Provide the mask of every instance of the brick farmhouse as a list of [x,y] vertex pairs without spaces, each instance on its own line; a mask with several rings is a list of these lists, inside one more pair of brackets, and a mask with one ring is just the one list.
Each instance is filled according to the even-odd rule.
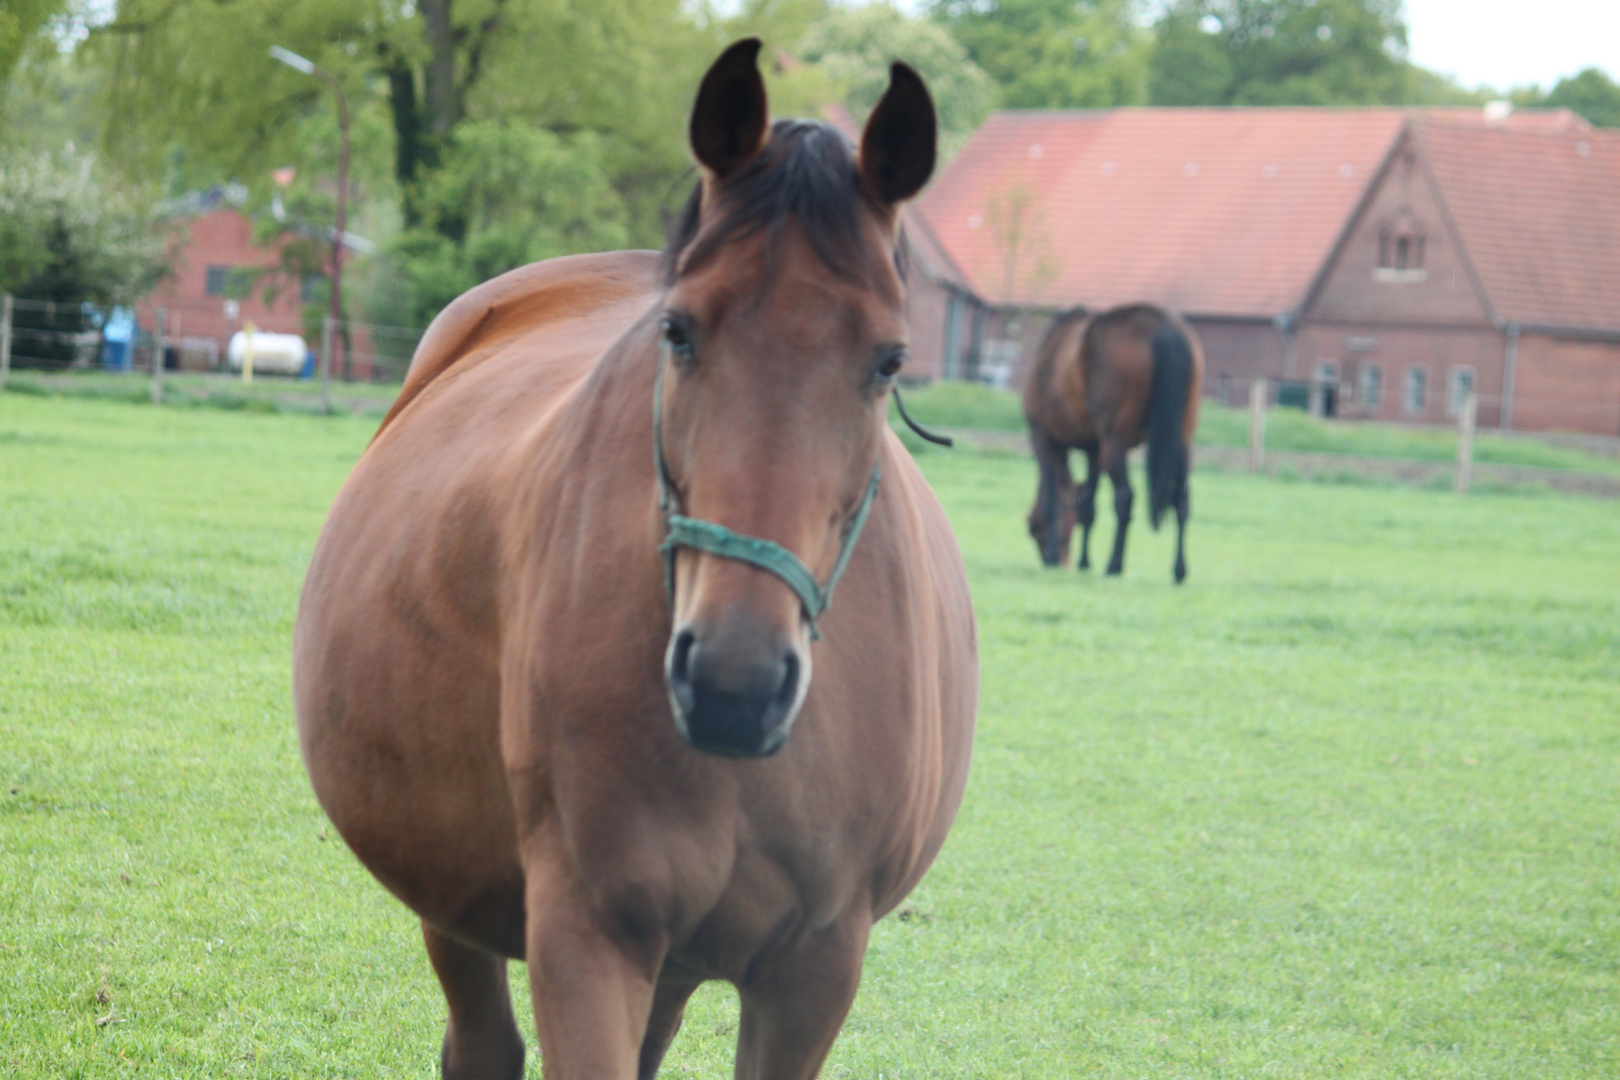
[[1075,305],[1098,309],[1138,300],[1168,305],[1190,317],[1208,355],[1205,395],[1240,402],[1255,378],[1272,380],[1286,399],[1336,416],[1431,423],[1447,421],[1470,390],[1479,396],[1481,426],[1620,434],[1620,132],[1600,130],[1564,110],[1333,108],[1130,108],[1100,111],[1011,111],[992,114],[907,216],[916,269],[912,281],[913,373],[928,378],[984,378],[1018,385],[1052,313]]
[[[312,349],[319,349],[323,335],[322,320],[329,299],[325,273],[294,277],[282,270],[282,240],[256,244],[254,221],[243,209],[247,192],[232,185],[196,194],[177,207],[174,274],[136,305],[136,316],[143,330],[153,329],[157,310],[165,312],[165,343],[169,366],[183,370],[220,371],[231,336],[251,324],[257,331],[301,336]],[[338,330],[334,375],[341,373],[345,359],[349,376],[361,380],[402,377],[420,331],[345,321]],[[352,233],[345,233],[345,248],[351,255],[375,252],[376,245]],[[304,225],[300,231],[317,238],[323,250],[330,242],[331,230]]]

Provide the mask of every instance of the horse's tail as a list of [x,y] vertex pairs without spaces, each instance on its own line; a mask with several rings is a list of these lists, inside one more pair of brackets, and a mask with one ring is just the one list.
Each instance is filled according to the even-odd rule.
[[1147,413],[1147,463],[1150,503],[1150,523],[1156,530],[1165,511],[1176,506],[1182,498],[1187,484],[1190,449],[1184,436],[1188,396],[1192,392],[1193,356],[1189,340],[1169,319],[1165,319],[1151,339],[1153,370]]

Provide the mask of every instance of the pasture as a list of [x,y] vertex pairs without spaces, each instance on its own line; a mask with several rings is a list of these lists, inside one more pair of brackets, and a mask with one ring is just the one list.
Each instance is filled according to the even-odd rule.
[[[874,933],[861,994],[825,1074],[830,1077],[1567,1077],[1620,1075],[1620,508],[1613,502],[1545,494],[1471,494],[1194,472],[1187,587],[1169,585],[1170,535],[1135,525],[1123,579],[1041,570],[1023,529],[1034,465],[1020,456],[930,450],[919,457],[951,515],[966,556],[980,622],[984,685],[972,781],[955,832],[923,887]],[[302,773],[288,700],[288,640],[303,565],[328,503],[376,422],[0,394],[0,1074],[21,1077],[421,1077],[435,1074],[444,1007],[411,918],[328,832]],[[711,985],[695,1000],[662,1075],[707,1078],[728,1073],[736,1012],[730,988]]]

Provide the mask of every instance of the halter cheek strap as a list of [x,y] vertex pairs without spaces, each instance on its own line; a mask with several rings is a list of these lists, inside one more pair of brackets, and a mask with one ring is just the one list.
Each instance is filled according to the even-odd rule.
[[752,565],[778,576],[799,598],[812,641],[820,638],[818,620],[830,605],[833,589],[847,567],[880,486],[880,464],[876,463],[857,508],[846,525],[839,556],[824,586],[803,561],[782,545],[766,539],[739,534],[722,525],[680,514],[663,450],[662,427],[662,384],[667,346],[661,342],[653,398],[653,439],[660,508],[666,525],[666,537],[659,549],[663,556],[666,591],[673,609],[675,590],[675,565],[678,548],[685,547]]

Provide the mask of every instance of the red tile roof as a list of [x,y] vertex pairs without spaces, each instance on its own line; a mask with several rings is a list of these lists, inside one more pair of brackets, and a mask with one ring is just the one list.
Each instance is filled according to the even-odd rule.
[[[1048,307],[1105,306],[1143,299],[1167,304],[1188,313],[1270,317],[1298,306],[1411,114],[1395,108],[1128,108],[1105,111],[1001,112],[992,115],[922,197],[919,206],[939,240],[979,295],[992,302]],[[1508,117],[1504,130],[1584,131],[1585,123],[1567,112],[1528,112]],[[1425,115],[1459,128],[1484,127],[1480,110],[1434,110]]]
[[1500,321],[1620,330],[1620,133],[1575,127],[1560,131],[1502,127],[1481,129],[1444,122],[1424,122],[1417,127],[1418,140],[1470,260]]

